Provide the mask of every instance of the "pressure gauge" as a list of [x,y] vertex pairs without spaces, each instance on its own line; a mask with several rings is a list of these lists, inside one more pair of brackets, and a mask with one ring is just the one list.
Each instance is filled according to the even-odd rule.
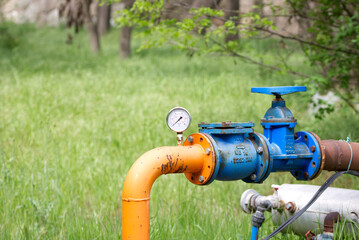
[[171,109],[168,114],[167,117],[167,123],[169,128],[175,132],[179,133],[183,133],[190,125],[191,121],[191,117],[189,113],[185,108],[180,107],[176,107],[172,109]]

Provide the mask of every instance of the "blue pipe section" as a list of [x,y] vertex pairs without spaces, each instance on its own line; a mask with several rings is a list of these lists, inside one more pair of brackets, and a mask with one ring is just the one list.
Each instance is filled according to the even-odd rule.
[[252,226],[251,239],[252,240],[257,240],[258,238],[258,227],[254,226]]
[[285,102],[281,96],[283,95],[306,90],[305,87],[272,87],[267,88],[252,88],[252,92],[267,94],[273,94],[276,98],[272,101],[272,105],[267,111],[261,120],[261,124],[264,130],[262,134],[254,132],[252,122],[242,123],[223,122],[221,123],[203,123],[199,124],[199,132],[206,134],[214,144],[217,155],[216,165],[220,167],[212,177],[211,181],[216,180],[228,181],[233,180],[242,180],[246,182],[257,183],[261,183],[268,177],[271,172],[278,172],[289,171],[297,180],[309,180],[315,178],[320,171],[321,161],[321,153],[318,138],[315,134],[308,132],[299,132],[295,133],[295,127],[297,122],[292,113],[286,106]]
[[250,174],[256,170],[258,163],[258,156],[255,147],[249,139],[249,134],[253,132],[253,123],[215,123],[211,124],[201,124],[202,129],[200,129],[200,133],[205,133],[211,136],[211,139],[215,142],[218,149],[219,155],[217,162],[219,165],[219,170],[216,176],[217,180],[227,181],[243,179],[249,177]]

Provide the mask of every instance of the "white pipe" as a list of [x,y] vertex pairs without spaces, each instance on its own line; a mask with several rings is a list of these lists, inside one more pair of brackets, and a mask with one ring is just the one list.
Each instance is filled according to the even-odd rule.
[[[359,215],[359,191],[339,188],[328,188],[308,210],[300,217],[289,226],[290,230],[299,235],[304,236],[309,230],[317,233],[322,232],[325,216],[331,212],[339,212],[342,218],[354,221],[354,222],[359,223],[358,217]],[[261,200],[270,200],[273,206],[271,210],[272,214],[272,221],[278,226],[306,205],[320,187],[311,185],[287,184],[282,185],[273,185],[274,192],[273,195],[267,196],[261,196],[254,190],[248,190],[242,194],[241,201],[241,207],[245,212],[249,212],[258,205]],[[294,207],[292,210],[288,207]],[[353,228],[357,230],[357,227]]]

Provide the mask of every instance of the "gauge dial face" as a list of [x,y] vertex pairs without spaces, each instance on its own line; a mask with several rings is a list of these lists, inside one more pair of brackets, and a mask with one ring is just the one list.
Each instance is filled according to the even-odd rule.
[[191,121],[191,117],[189,113],[186,109],[180,107],[176,107],[172,109],[171,109],[167,116],[167,123],[170,129],[176,132],[180,133],[185,131],[189,126]]

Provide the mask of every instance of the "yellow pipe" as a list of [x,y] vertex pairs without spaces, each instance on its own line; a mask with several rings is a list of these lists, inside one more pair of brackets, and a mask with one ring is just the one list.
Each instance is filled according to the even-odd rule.
[[162,174],[177,173],[199,173],[202,169],[206,158],[210,157],[207,149],[207,155],[201,145],[197,144],[189,146],[162,147],[151,150],[142,155],[133,165],[127,175],[124,183],[122,195],[122,239],[146,240],[150,239],[150,194],[151,188],[155,180]]

